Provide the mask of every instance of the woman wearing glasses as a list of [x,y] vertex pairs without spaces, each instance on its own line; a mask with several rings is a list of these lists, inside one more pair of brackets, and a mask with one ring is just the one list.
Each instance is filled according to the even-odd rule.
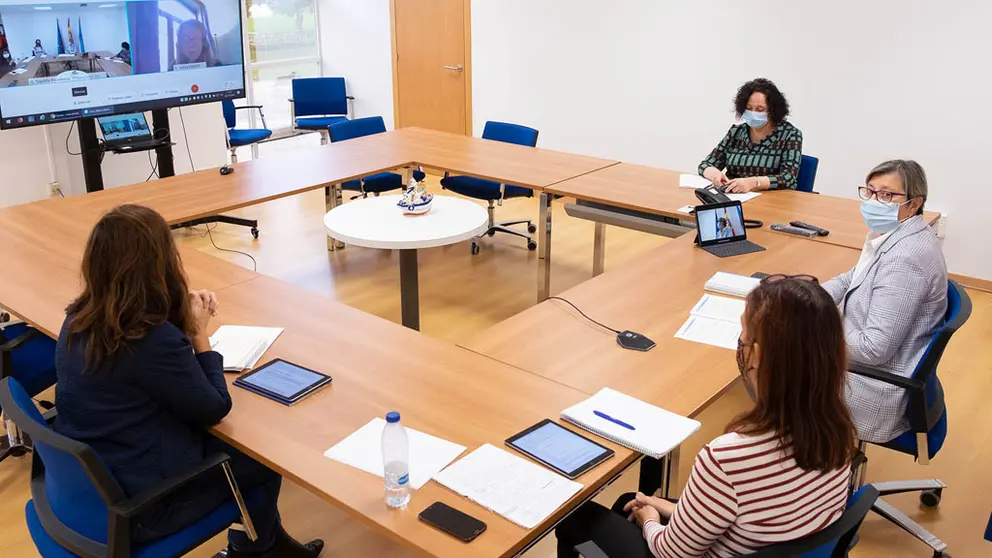
[[[855,363],[910,378],[937,330],[943,323],[946,310],[947,271],[939,240],[922,216],[928,192],[925,172],[919,164],[910,160],[891,160],[878,165],[867,175],[866,186],[859,188],[864,220],[870,229],[860,258],[855,268],[823,284],[842,311],[849,357]],[[900,388],[860,376],[849,374],[847,399],[860,439],[876,443],[887,443],[911,428],[905,416],[909,396]]]
[[621,496],[611,509],[589,502],[563,521],[556,530],[559,558],[577,556],[574,546],[591,540],[609,556],[675,558],[692,557],[723,558],[746,555],[762,547],[799,538],[827,527],[842,515],[847,501],[851,459],[855,450],[855,430],[843,398],[846,358],[841,316],[831,298],[812,277],[788,277],[779,275],[768,277],[747,296],[737,357],[738,368],[754,399],[754,407],[731,422],[725,433],[709,443],[699,452],[681,499],[676,503],[638,493]]

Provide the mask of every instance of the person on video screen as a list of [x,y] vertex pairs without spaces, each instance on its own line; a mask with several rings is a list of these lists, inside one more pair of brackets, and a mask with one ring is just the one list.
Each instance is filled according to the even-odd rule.
[[77,54],[78,50],[73,38],[70,38],[68,44],[65,48],[66,54]]
[[131,64],[131,50],[129,42],[121,42],[121,50],[113,57],[120,60],[129,65]]
[[718,228],[717,239],[734,238],[734,232],[732,227],[729,222],[726,218],[721,217],[718,221]]
[[184,22],[178,27],[176,57],[170,65],[169,70],[174,70],[176,65],[195,64],[204,64],[206,68],[220,65],[220,61],[215,56],[205,27],[201,22],[192,19]]
[[47,55],[43,46],[40,39],[36,39],[35,44],[32,50],[32,55],[36,57],[43,57]]

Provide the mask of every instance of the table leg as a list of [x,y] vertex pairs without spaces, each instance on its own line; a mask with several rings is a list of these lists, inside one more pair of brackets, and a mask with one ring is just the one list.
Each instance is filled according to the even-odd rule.
[[551,245],[552,215],[551,208],[552,196],[542,191],[540,195],[540,212],[537,226],[538,232],[539,256],[537,301],[541,302],[547,299],[550,295],[551,263]]
[[660,496],[667,498],[672,498],[678,484],[678,478],[680,451],[680,447],[676,447],[665,456],[660,459],[656,459],[646,456],[640,462],[638,490],[646,495],[653,495],[660,490]]
[[411,185],[413,174],[413,167],[404,167],[402,176],[403,178],[403,184],[404,188],[408,187]]
[[419,331],[420,326],[419,303],[418,253],[416,249],[401,249],[400,254],[400,268],[402,324],[407,327]]
[[605,224],[601,222],[596,222],[594,232],[593,276],[595,277],[603,273],[605,265],[605,246],[606,240],[605,235],[606,233]]
[[[334,185],[325,187],[325,206],[327,213],[342,203],[340,185]],[[344,248],[344,243],[335,239],[328,235],[327,240],[327,251],[333,251],[339,249]]]

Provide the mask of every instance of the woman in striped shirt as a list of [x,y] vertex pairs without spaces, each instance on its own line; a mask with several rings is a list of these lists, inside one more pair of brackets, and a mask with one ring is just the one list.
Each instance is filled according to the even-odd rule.
[[843,515],[847,500],[851,460],[855,450],[855,430],[844,400],[846,349],[840,314],[831,298],[812,277],[771,276],[747,296],[737,357],[742,379],[754,394],[755,406],[731,422],[726,433],[707,444],[698,455],[680,501],[676,503],[638,493],[621,496],[611,511],[595,503],[585,504],[557,528],[559,558],[576,556],[573,546],[592,539],[609,557],[681,558],[686,557],[726,558],[745,555],[767,545],[793,540],[823,529]]
[[732,126],[724,138],[699,165],[698,172],[717,186],[726,188],[728,192],[746,192],[779,189],[796,189],[799,170],[802,158],[802,132],[786,120],[789,113],[789,103],[772,81],[760,77],[742,85],[735,96],[735,112],[743,123]]

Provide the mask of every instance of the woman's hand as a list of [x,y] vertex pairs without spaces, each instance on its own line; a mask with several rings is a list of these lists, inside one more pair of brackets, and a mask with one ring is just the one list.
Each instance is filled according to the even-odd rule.
[[747,178],[740,178],[729,181],[726,190],[729,193],[746,193],[761,190],[760,182],[760,178],[756,177],[751,177]]
[[716,168],[711,166],[704,169],[702,176],[710,181],[715,186],[725,186],[731,182],[725,174],[725,173]]
[[629,513],[629,520],[635,522],[641,527],[648,520],[652,520],[660,522],[661,517],[670,518],[674,512],[676,505],[664,499],[646,496],[642,493],[638,492],[633,500],[627,503],[624,508],[624,511]]
[[193,317],[196,330],[193,336],[193,340],[194,349],[197,353],[210,350],[208,333],[206,333],[211,317],[217,315],[218,304],[216,295],[212,292],[205,290],[201,290],[189,293],[191,312]]

